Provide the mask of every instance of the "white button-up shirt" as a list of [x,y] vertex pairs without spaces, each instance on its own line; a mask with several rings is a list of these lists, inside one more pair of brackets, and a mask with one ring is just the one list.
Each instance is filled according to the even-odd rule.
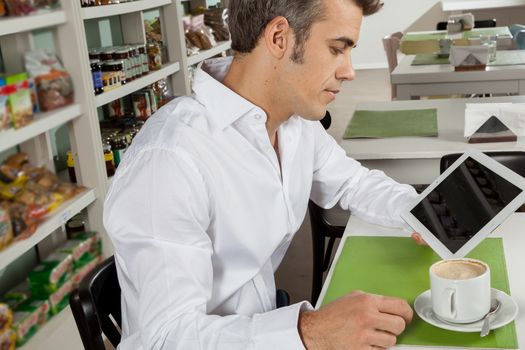
[[123,336],[119,349],[304,349],[297,328],[298,313],[311,305],[305,302],[276,310],[274,273],[305,216],[309,199],[326,208],[339,204],[365,220],[389,226],[403,226],[398,213],[416,193],[410,186],[397,184],[380,171],[366,169],[347,155],[316,121],[308,121],[294,115],[278,129],[280,162],[270,142],[265,124],[267,117],[263,110],[221,84],[229,66],[230,60],[215,60],[207,62],[207,70],[198,69],[194,77],[194,96],[178,98],[161,109],[146,123],[127,152],[115,175],[105,203],[104,224],[114,244],[118,275],[122,291]]

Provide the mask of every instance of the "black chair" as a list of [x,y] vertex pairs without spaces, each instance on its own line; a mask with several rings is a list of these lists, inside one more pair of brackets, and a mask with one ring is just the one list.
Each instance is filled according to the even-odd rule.
[[[474,28],[491,28],[496,27],[496,19],[488,19],[486,20],[475,20],[474,23]],[[436,30],[446,30],[447,28],[447,22],[445,21],[441,21],[443,22],[438,22],[436,26]]]
[[[311,302],[315,304],[321,291],[323,282],[323,275],[329,268],[331,261],[333,249],[336,239],[341,238],[345,230],[345,226],[331,223],[326,210],[320,207],[310,200],[308,205],[311,229],[312,233],[313,259],[313,274],[312,279]],[[329,112],[326,112],[325,116],[320,122],[326,130],[331,125],[331,116]],[[326,238],[328,238],[328,244],[326,244]],[[348,220],[339,220],[345,222]]]
[[[106,260],[92,271],[83,279],[78,288],[71,293],[69,301],[85,350],[106,350],[102,335],[103,333],[116,349],[121,339],[121,290],[118,281],[114,257],[112,256]],[[276,304],[278,308],[290,305],[290,296],[285,290],[279,289],[276,292]],[[112,321],[112,316],[117,325]]]
[[[517,151],[501,151],[499,152],[483,152],[488,156],[499,162],[513,171],[522,176],[525,177],[525,152]],[[449,154],[442,157],[440,161],[440,172],[443,172],[463,154],[460,153],[453,154]]]
[[[83,345],[86,350],[106,350],[102,335],[103,333],[115,348],[116,348],[120,341],[121,337],[120,329],[121,325],[121,290],[118,281],[114,258],[112,256],[99,265],[84,278],[77,289],[72,292],[69,301],[80,335]],[[111,317],[114,319],[117,325],[116,326]]]
[[[507,167],[521,176],[525,178],[525,152],[517,151],[501,151],[497,152],[483,152],[488,156],[489,156],[503,165]],[[440,161],[440,172],[442,173],[463,154],[457,153],[455,154],[449,154],[442,157]],[[525,205],[516,211],[525,211]]]

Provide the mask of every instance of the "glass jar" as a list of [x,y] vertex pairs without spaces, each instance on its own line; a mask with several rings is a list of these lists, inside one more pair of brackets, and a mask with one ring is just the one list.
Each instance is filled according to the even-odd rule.
[[90,65],[93,83],[94,93],[96,95],[98,95],[104,92],[104,87],[102,75],[102,68],[99,59],[91,59],[90,61]]
[[115,51],[113,48],[103,48],[101,52],[100,53],[100,59],[104,62],[113,60],[113,55]]
[[96,59],[101,60],[101,51],[98,49],[90,49],[88,55],[89,53],[89,59]]
[[81,0],[81,6],[84,7],[94,6],[95,4],[95,0]]
[[141,44],[137,45],[137,50],[139,55],[141,66],[141,74],[144,75],[148,74],[149,70],[148,58],[145,45]]
[[129,57],[129,51],[126,49],[120,48],[114,52],[113,56],[115,60],[122,62],[126,82],[130,82],[134,79],[131,61]]
[[106,61],[102,66],[102,75],[103,85],[104,91],[109,91],[117,87],[121,86],[120,77],[120,73],[113,70],[113,66],[107,63],[113,62],[111,61]]
[[104,62],[104,67],[106,72],[110,72],[114,73],[115,83],[116,87],[126,83],[126,78],[125,73],[123,69],[123,61],[113,60],[111,61]]
[[82,213],[79,213],[75,215],[70,219],[66,223],[65,225],[66,233],[69,240],[74,234],[81,232],[85,232],[85,222],[84,217]]
[[116,169],[115,166],[114,161],[114,157],[112,151],[111,145],[107,144],[103,144],[103,152],[107,175],[109,177],[114,175]]
[[119,165],[122,159],[124,154],[128,147],[128,140],[127,140],[125,135],[121,134],[117,134],[110,139],[112,151],[113,151],[114,162],[116,167]]
[[132,72],[134,78],[139,78],[142,74],[140,60],[138,53],[135,47],[136,46],[128,46],[127,48],[130,59]]
[[124,117],[125,113],[124,102],[123,98],[119,98],[112,101],[107,104],[108,114],[110,119],[121,119]]

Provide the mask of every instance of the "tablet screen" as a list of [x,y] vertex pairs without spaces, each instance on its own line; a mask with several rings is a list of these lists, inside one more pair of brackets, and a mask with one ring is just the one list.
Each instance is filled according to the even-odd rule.
[[447,177],[442,182],[411,210],[412,214],[438,239],[454,254],[474,235],[481,229],[506,206],[521,193],[521,189],[472,158],[469,157]]

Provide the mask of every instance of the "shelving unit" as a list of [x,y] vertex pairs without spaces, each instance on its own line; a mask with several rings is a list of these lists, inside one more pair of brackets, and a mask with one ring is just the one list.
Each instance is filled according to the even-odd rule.
[[60,10],[46,12],[22,17],[16,17],[0,19],[0,34],[1,36],[44,28],[58,25],[66,22],[66,15],[64,11]]
[[100,107],[116,99],[123,97],[152,84],[160,79],[165,78],[179,71],[181,65],[177,62],[164,64],[161,69],[156,71],[152,71],[147,75],[131,82],[120,87],[101,94],[95,97],[96,107]]
[[2,251],[0,255],[0,270],[4,268],[55,231],[75,214],[79,212],[95,201],[96,198],[94,190],[86,190],[86,191],[65,202],[56,210],[51,213],[38,227],[35,233],[30,237],[21,241],[15,242]]
[[189,66],[197,64],[207,59],[230,49],[231,45],[231,41],[222,41],[224,42],[219,42],[216,46],[208,50],[206,50],[202,51],[195,55],[189,56],[187,60],[187,62]]
[[19,129],[12,129],[6,130],[0,133],[0,152],[21,143],[48,131],[69,121],[80,116],[81,114],[81,108],[77,103],[57,110],[45,113],[37,114],[32,122],[28,125]]
[[118,15],[123,15],[129,13],[138,12],[160,7],[171,3],[171,0],[138,0],[140,1],[135,1],[119,4],[81,8],[82,18],[85,20],[89,19],[100,18],[108,17]]
[[[28,254],[36,246],[42,247],[55,241],[55,232],[60,231],[65,222],[80,211],[87,212],[87,229],[100,232],[105,256],[113,254],[111,241],[105,231],[102,220],[103,202],[111,180],[107,178],[103,155],[99,121],[98,108],[110,102],[139,90],[166,77],[173,95],[186,95],[191,93],[189,67],[229,49],[231,43],[226,41],[211,49],[203,51],[194,56],[187,57],[185,39],[182,22],[183,11],[182,0],[141,0],[113,5],[82,8],[79,0],[62,0],[60,10],[23,17],[0,19],[0,45],[2,49],[2,60],[7,73],[15,73],[23,70],[23,53],[35,47],[33,30],[50,28],[56,51],[66,70],[70,73],[75,89],[75,104],[51,112],[38,114],[31,124],[19,129],[0,132],[0,151],[10,150],[15,146],[28,154],[32,163],[54,170],[50,131],[67,124],[71,147],[75,160],[75,170],[78,183],[87,188],[84,192],[65,202],[45,219],[30,238],[12,244],[0,253],[0,279],[5,268],[17,263],[17,259]],[[118,88],[95,96],[93,90],[88,51],[88,27],[93,30],[93,23],[110,22],[120,24],[123,43],[145,43],[144,12],[159,9],[162,24],[163,42],[167,45],[168,61],[162,68]],[[81,342],[69,306],[45,324],[21,350],[76,349],[81,347]],[[207,4],[203,0],[190,0],[190,8]]]

